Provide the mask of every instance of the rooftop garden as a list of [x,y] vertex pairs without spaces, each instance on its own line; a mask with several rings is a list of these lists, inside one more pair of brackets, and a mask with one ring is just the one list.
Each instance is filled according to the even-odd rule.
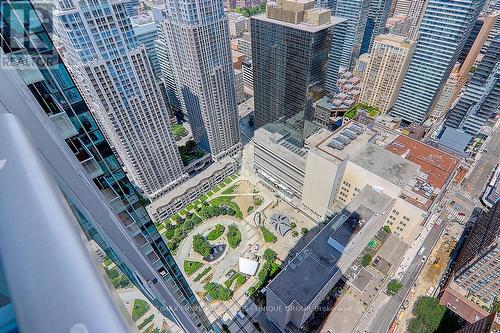
[[193,160],[203,157],[206,154],[202,150],[197,147],[195,142],[192,140],[190,140],[183,146],[178,147],[181,157],[182,161],[185,166],[189,165]]
[[379,115],[380,114],[380,110],[378,108],[372,107],[366,104],[360,103],[356,103],[356,104],[352,106],[350,110],[345,113],[344,116],[345,117],[349,119],[353,119],[357,116],[358,110],[362,109],[366,110],[369,116],[371,117],[375,117]]
[[180,124],[175,124],[173,125],[172,126],[172,132],[174,136],[174,139],[177,141],[181,140],[184,137],[188,135],[188,131]]
[[244,16],[248,17],[262,13],[264,13],[266,9],[266,4],[267,3],[263,2],[262,3],[258,5],[253,7],[243,8],[236,8],[234,11]]

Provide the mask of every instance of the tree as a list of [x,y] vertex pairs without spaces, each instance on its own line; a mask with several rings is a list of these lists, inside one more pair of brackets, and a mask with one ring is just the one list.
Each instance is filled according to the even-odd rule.
[[295,222],[291,222],[290,225],[290,226],[292,229],[296,228],[296,223]]
[[301,233],[304,235],[306,235],[308,233],[308,229],[304,227],[301,229]]
[[400,281],[396,279],[393,279],[388,283],[387,288],[387,294],[391,296],[397,294],[402,287],[402,285]]
[[263,258],[267,261],[272,263],[273,261],[274,263],[277,257],[277,253],[273,250],[268,248],[264,252]]
[[258,274],[259,280],[260,282],[264,283],[269,275],[271,269],[271,265],[269,262],[265,262]]
[[209,242],[203,235],[199,234],[198,234],[193,237],[193,250],[198,253],[204,257],[210,256],[211,252],[211,246]]
[[192,220],[192,222],[196,225],[200,224],[202,221],[202,219],[197,215],[193,215]]
[[411,333],[432,333],[437,331],[440,326],[441,322],[446,311],[446,307],[440,304],[438,299],[431,297],[423,296],[418,299],[413,308],[412,311],[414,318],[411,319],[408,326],[408,331]]
[[209,294],[212,299],[226,301],[230,299],[232,295],[232,291],[229,289],[218,283],[213,282],[209,282],[211,283],[207,283],[204,287],[204,290]]
[[365,268],[366,267],[370,265],[373,258],[371,254],[368,253],[364,255],[362,259],[362,264]]
[[227,239],[230,246],[230,247],[234,249],[235,248],[240,244],[241,240],[241,233],[237,227],[237,226],[233,224],[228,227],[227,235]]

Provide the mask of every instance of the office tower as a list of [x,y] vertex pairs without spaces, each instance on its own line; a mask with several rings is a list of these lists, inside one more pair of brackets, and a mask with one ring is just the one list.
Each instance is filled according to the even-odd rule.
[[236,69],[234,70],[235,80],[235,92],[236,90],[237,103],[239,104],[245,101],[244,84],[244,78],[243,71],[240,69]]
[[497,113],[500,105],[500,34],[495,38],[488,48],[487,51],[472,77],[470,82],[463,92],[458,101],[451,110],[445,122],[445,126],[455,128],[463,131],[471,135],[488,134],[483,132],[483,128],[487,121]]
[[410,23],[408,37],[413,40],[417,40],[420,26],[428,1],[429,0],[413,0],[409,8],[408,12],[407,19]]
[[163,26],[169,53],[171,58],[183,110],[188,116],[195,140],[201,148],[210,153],[213,160],[217,161],[226,156],[235,154],[241,148],[234,77],[230,45],[229,31],[227,18],[224,12],[223,2],[219,0],[206,0],[198,4],[205,9],[195,9],[192,2],[185,0],[181,1],[165,0],[166,10],[166,19]]
[[2,86],[0,90],[1,112],[13,113],[28,130],[42,157],[51,171],[87,237],[95,241],[127,276],[162,313],[173,318],[188,332],[196,332],[199,328],[211,326],[162,238],[148,215],[140,196],[122,168],[117,157],[99,127],[86,102],[55,49],[47,32],[37,16],[30,2],[24,1],[3,1],[0,13],[2,28],[2,50],[8,61],[2,56],[2,63],[18,70],[0,70]]
[[125,10],[128,17],[132,17],[133,16],[138,15],[139,11],[139,0],[127,0],[125,1],[124,2]]
[[325,80],[325,88],[329,94],[334,94],[338,92],[337,81],[339,76],[339,72],[343,58],[343,49],[345,41],[347,31],[348,27],[348,21],[339,22],[330,28],[332,36],[331,39],[331,44],[328,56],[328,67]]
[[247,60],[242,62],[242,69],[244,81],[244,90],[247,94],[252,95],[253,95],[253,69],[252,62],[251,60],[247,61]]
[[307,137],[306,122],[312,114],[312,104],[316,94],[324,93],[324,87],[331,42],[331,28],[336,25],[344,23],[345,19],[332,18],[330,10],[321,8],[315,8],[315,0],[299,2],[292,0],[286,0],[273,4],[268,4],[266,13],[251,17],[253,78],[255,113],[255,122],[257,127],[276,122],[287,123],[297,131],[297,140],[299,145]]
[[401,89],[391,113],[395,116],[400,117],[406,122],[423,123],[434,106],[435,100],[449,75],[476,20],[484,3],[484,0],[449,1],[445,0],[429,0],[419,31],[420,35],[416,47],[409,69],[404,79]]
[[87,2],[71,1],[58,2],[58,8],[54,13],[57,20],[56,31],[61,39],[66,51],[64,60],[74,75],[77,84],[106,136],[112,143],[127,171],[133,180],[149,197],[154,198],[173,188],[187,177],[175,142],[171,133],[167,110],[153,75],[145,47],[138,44],[133,31],[131,22],[127,17],[123,3],[100,0],[90,7]]
[[379,109],[382,113],[386,113],[394,103],[413,54],[416,42],[409,40],[405,36],[391,35],[378,35],[375,39],[370,57],[370,61],[364,78],[360,101],[371,106]]
[[250,29],[250,20],[249,18],[235,12],[229,12],[228,14],[227,12],[229,28],[231,38],[238,38],[242,36],[244,32],[249,31]]
[[474,297],[478,298],[487,304],[491,304],[500,294],[500,290],[498,287],[498,282],[500,278],[500,202],[497,202],[488,213],[483,213],[472,228],[471,232],[461,250],[457,259],[453,278],[455,283],[469,292]]
[[457,60],[458,63],[463,63],[468,54],[471,50],[474,43],[477,38],[478,37],[483,25],[484,25],[484,16],[483,18],[479,18],[475,21],[471,31],[466,40],[463,47],[461,52]]
[[241,37],[237,39],[237,47],[238,51],[246,55],[247,60],[251,60],[252,56],[251,40],[251,36],[249,32],[245,32]]
[[361,48],[369,11],[371,0],[338,0],[337,3],[335,15],[344,18],[348,19],[345,38],[342,52],[341,65],[349,70],[354,66],[361,53]]
[[132,25],[137,41],[137,45],[144,45],[147,54],[151,65],[151,68],[155,77],[156,78],[160,78],[162,73],[155,45],[155,41],[159,39],[159,36],[156,24],[152,16],[147,15],[132,17]]
[[375,36],[385,33],[387,20],[392,2],[392,0],[371,0],[365,29],[360,53],[361,54],[368,53],[371,49]]
[[393,0],[397,3],[396,4],[394,12],[394,15],[399,16],[407,16],[412,2],[412,0]]
[[326,8],[331,9],[332,13],[333,16],[335,13],[337,2],[337,0],[317,0],[316,3],[317,7]]

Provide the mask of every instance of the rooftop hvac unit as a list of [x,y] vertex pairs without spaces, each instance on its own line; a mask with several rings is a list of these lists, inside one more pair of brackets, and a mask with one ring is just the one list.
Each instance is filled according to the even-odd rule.
[[330,142],[329,146],[330,146],[338,150],[342,150],[345,145],[341,142],[340,142],[335,139],[334,139]]
[[355,132],[355,133],[359,135],[363,133],[364,130],[363,127],[357,124],[352,124],[349,128],[349,130],[351,130]]
[[346,136],[341,133],[342,134],[340,134],[336,137],[336,141],[337,140],[345,144],[347,144],[351,142],[351,139],[350,138]]
[[341,132],[341,134],[342,134],[348,137],[353,140],[357,138],[358,134],[348,129],[346,129]]

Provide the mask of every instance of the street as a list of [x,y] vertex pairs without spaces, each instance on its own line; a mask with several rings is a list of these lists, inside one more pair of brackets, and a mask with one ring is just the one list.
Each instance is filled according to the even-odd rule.
[[382,292],[377,296],[360,321],[359,326],[353,331],[363,333],[368,332],[373,333],[377,332],[386,333],[395,315],[405,299],[408,292],[412,287],[416,278],[424,264],[422,257],[428,257],[441,233],[445,227],[444,221],[437,228],[431,228],[422,245],[425,249],[421,255],[416,255],[401,280],[403,286],[397,294],[391,297]]

